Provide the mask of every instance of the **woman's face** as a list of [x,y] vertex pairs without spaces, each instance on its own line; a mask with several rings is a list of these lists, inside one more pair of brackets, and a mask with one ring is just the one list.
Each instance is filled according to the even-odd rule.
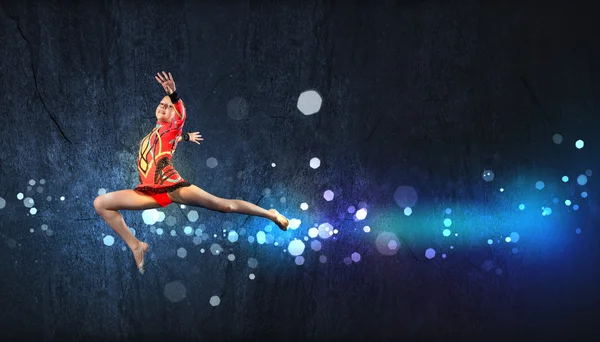
[[170,96],[165,96],[161,101],[158,106],[156,110],[156,116],[158,121],[165,122],[171,122],[175,114],[175,109],[169,97]]

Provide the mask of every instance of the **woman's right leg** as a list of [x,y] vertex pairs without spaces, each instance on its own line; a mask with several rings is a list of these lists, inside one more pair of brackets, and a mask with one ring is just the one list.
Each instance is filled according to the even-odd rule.
[[147,245],[136,238],[130,231],[118,210],[140,210],[156,208],[160,207],[155,200],[151,197],[134,190],[129,189],[112,192],[98,196],[94,201],[94,207],[96,211],[113,230],[126,242],[133,254],[137,265],[139,266],[148,247]]

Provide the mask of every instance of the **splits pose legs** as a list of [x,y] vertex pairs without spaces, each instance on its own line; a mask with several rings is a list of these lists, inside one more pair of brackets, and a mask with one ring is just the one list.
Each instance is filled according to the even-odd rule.
[[94,201],[94,207],[96,211],[104,220],[126,243],[133,254],[137,266],[140,273],[144,274],[144,257],[149,248],[148,244],[137,239],[131,232],[118,210],[142,210],[165,207],[172,203],[194,206],[224,213],[236,213],[261,217],[271,220],[282,230],[287,230],[289,220],[274,209],[267,210],[249,202],[241,200],[225,199],[217,197],[184,180],[173,167],[171,161],[178,143],[183,140],[199,143],[203,139],[196,133],[182,133],[182,128],[187,115],[182,101],[175,91],[175,84],[171,75],[164,72],[155,76],[167,94],[156,109],[157,125],[140,143],[140,151],[138,155],[138,169],[140,176],[140,184],[134,189],[121,190],[98,196]]

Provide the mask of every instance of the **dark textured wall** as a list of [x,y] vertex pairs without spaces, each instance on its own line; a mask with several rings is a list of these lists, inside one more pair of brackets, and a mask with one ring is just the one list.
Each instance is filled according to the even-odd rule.
[[[593,10],[571,1],[546,3],[531,1],[488,2],[472,1],[345,2],[339,1],[207,1],[121,1],[57,2],[2,2],[0,13],[1,56],[0,195],[7,203],[0,211],[0,335],[7,340],[238,340],[269,336],[289,340],[361,339],[390,340],[423,337],[463,340],[521,336],[540,338],[587,333],[597,337],[598,235],[597,189],[590,177],[589,198],[576,219],[558,213],[552,232],[532,233],[528,257],[514,258],[491,250],[477,234],[466,235],[447,262],[428,260],[422,256],[430,238],[402,229],[395,231],[407,247],[389,258],[376,252],[375,237],[342,236],[327,246],[328,263],[320,264],[317,255],[307,254],[305,266],[297,267],[286,253],[255,244],[230,244],[220,236],[222,227],[246,227],[249,235],[264,227],[265,221],[199,209],[200,221],[239,262],[203,253],[185,235],[157,237],[143,222],[140,213],[123,212],[127,223],[152,245],[152,264],[141,278],[119,239],[110,249],[103,244],[103,236],[113,232],[95,213],[92,203],[101,187],[110,191],[135,187],[137,143],[154,126],[154,109],[163,93],[153,78],[155,71],[172,71],[189,113],[186,130],[202,132],[203,145],[181,144],[173,160],[184,177],[216,196],[245,199],[266,207],[274,205],[293,217],[300,217],[299,203],[308,201],[315,212],[306,222],[335,221],[348,205],[367,201],[373,233],[390,230],[385,217],[401,212],[392,198],[397,185],[412,184],[428,211],[459,203],[481,208],[493,198],[490,186],[481,179],[482,170],[490,168],[507,184],[521,175],[559,177],[567,171],[598,169],[599,28]],[[299,93],[315,88],[324,97],[320,113],[305,117],[296,107]],[[185,284],[187,298],[174,304],[165,297],[165,285],[175,281]],[[177,220],[177,229],[186,225],[186,210],[173,205],[163,211]],[[503,267],[503,277],[481,270],[483,260],[492,258]],[[18,192],[35,199],[38,212],[32,215],[17,197]],[[248,281],[248,257],[258,258],[257,280]],[[350,267],[341,261],[353,251],[360,251],[363,259]],[[324,205],[321,193],[332,188],[339,201]],[[551,135],[561,133],[570,147],[556,149]],[[317,155],[323,164],[316,171],[308,167],[308,161]],[[571,147],[576,139],[585,139],[585,149],[578,151]],[[190,251],[184,260],[175,251],[183,245]],[[218,168],[207,168],[208,157],[218,158]],[[248,110],[239,121],[227,114],[232,112]],[[214,308],[208,300],[218,294],[222,302]],[[582,227],[585,234],[573,239],[575,226]],[[567,238],[542,242],[548,234]],[[492,210],[481,217],[497,221]]]

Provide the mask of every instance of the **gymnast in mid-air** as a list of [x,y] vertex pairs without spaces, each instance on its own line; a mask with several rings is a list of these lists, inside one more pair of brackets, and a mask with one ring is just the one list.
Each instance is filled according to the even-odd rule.
[[179,97],[172,75],[164,72],[156,74],[155,78],[163,88],[167,95],[163,97],[156,109],[155,113],[157,120],[156,126],[140,141],[137,162],[140,181],[139,185],[133,189],[122,190],[108,193],[98,196],[94,201],[94,209],[114,231],[126,242],[132,253],[139,272],[143,274],[145,270],[144,257],[149,248],[148,244],[137,239],[127,226],[118,210],[141,210],[164,207],[172,203],[201,207],[211,210],[227,213],[237,213],[262,217],[272,220],[281,230],[287,230],[289,223],[288,219],[274,209],[267,210],[251,203],[241,200],[223,199],[210,194],[182,178],[172,165],[172,157],[179,142],[184,141],[190,141],[198,144],[204,139],[196,132],[186,134],[182,131],[187,115],[183,102]]

